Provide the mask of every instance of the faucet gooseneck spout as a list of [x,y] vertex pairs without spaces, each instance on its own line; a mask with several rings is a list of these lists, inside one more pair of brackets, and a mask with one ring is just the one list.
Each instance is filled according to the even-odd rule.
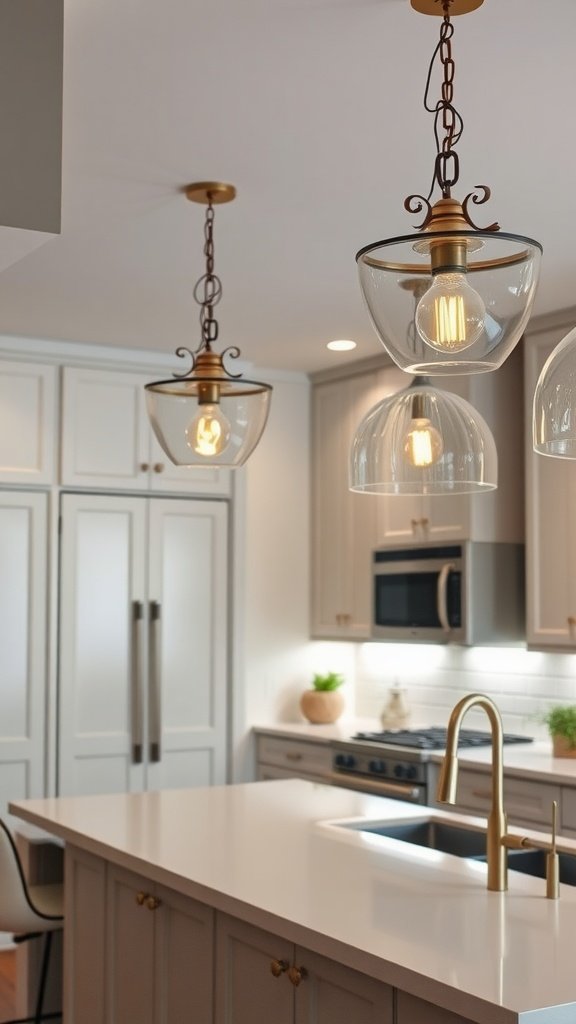
[[503,805],[503,729],[500,714],[494,702],[487,696],[480,694],[471,694],[461,699],[453,709],[447,728],[446,751],[438,783],[437,798],[439,802],[454,804],[456,800],[458,765],[458,739],[463,718],[469,709],[475,706],[482,707],[489,719],[492,739],[492,802],[487,824],[487,864],[488,868],[487,889],[494,891],[505,891],[507,887],[507,851],[505,845],[507,823]]

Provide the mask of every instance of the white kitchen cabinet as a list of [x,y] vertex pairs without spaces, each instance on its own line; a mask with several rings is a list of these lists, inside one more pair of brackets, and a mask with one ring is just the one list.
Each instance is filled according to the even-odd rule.
[[0,648],[2,655],[0,698],[0,816],[5,817],[8,801],[42,796],[44,792],[45,706],[47,668],[46,662],[47,522],[47,496],[43,493],[7,491],[0,493]]
[[392,1024],[393,992],[391,987],[315,953],[237,919],[221,914],[217,917],[216,936],[216,979],[215,1024],[300,1024]]
[[319,374],[313,387],[312,512],[313,563],[312,568],[312,635],[319,638],[368,639],[371,632],[371,567],[373,550],[382,545],[417,545],[421,542],[466,539],[520,543],[524,537],[522,351],[517,347],[501,369],[493,373],[434,379],[434,387],[455,392],[472,404],[488,422],[496,440],[499,462],[499,484],[497,490],[478,495],[420,496],[390,496],[351,493],[348,489],[348,466],[352,439],[364,415],[381,399],[408,386],[412,378],[395,367],[376,367],[351,377],[324,380]]
[[65,367],[63,373],[62,450],[61,483],[65,486],[95,488],[109,490],[145,490],[220,495],[230,494],[231,471],[212,468],[191,468],[175,466],[162,450],[155,438],[147,417],[144,386],[152,380],[154,374],[140,375],[114,370]]
[[62,795],[154,789],[223,783],[226,775],[227,621],[227,503],[218,501],[70,494],[62,495],[59,663],[59,791]]
[[71,897],[67,905],[65,940],[69,983],[66,987],[65,1019],[72,1024],[176,1024],[192,1021],[210,1024],[213,1016],[213,944],[214,914],[212,909],[130,871],[104,863],[101,859],[71,847],[67,852],[66,867],[67,888]]
[[329,782],[332,769],[332,751],[329,744],[322,742],[307,741],[265,734],[257,735],[257,775],[259,780],[283,778],[304,778],[311,781]]
[[539,455],[533,451],[531,426],[533,395],[540,372],[546,359],[565,333],[564,326],[536,334],[530,338],[526,348],[526,495],[527,530],[526,547],[527,619],[527,640],[530,647],[537,649],[576,649],[576,536],[574,530],[574,509],[576,505],[576,465],[573,461]]
[[54,475],[56,436],[56,367],[36,363],[16,362],[1,360],[0,365],[0,484],[44,485],[52,483]]

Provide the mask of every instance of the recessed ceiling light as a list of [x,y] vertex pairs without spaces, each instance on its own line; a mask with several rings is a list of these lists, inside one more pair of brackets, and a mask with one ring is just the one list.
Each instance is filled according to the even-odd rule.
[[342,340],[334,340],[328,343],[327,344],[327,348],[334,351],[346,351],[354,349],[356,346],[356,341],[350,340],[340,339]]

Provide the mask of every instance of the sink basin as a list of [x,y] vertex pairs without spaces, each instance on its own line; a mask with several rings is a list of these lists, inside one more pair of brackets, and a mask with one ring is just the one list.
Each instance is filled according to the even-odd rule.
[[484,831],[457,826],[439,820],[431,819],[396,824],[376,823],[353,823],[346,825],[346,827],[399,840],[461,857],[475,857],[486,853],[486,836]]
[[[509,869],[544,879],[546,875],[546,851],[537,849],[538,850],[521,850],[508,852],[508,865]],[[558,853],[559,865],[559,882],[570,885],[576,885],[576,855],[565,853]]]

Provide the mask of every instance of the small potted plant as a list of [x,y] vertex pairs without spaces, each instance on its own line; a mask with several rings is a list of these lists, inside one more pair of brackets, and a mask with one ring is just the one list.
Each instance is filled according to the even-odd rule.
[[313,680],[311,689],[304,691],[300,700],[300,708],[305,718],[312,724],[329,724],[335,722],[342,713],[344,706],[344,699],[339,689],[345,681],[340,673],[330,672],[325,674],[315,674]]
[[562,758],[571,757],[576,757],[576,705],[568,705],[566,706],[553,706],[544,716],[544,721],[547,726],[553,742],[553,756]]

